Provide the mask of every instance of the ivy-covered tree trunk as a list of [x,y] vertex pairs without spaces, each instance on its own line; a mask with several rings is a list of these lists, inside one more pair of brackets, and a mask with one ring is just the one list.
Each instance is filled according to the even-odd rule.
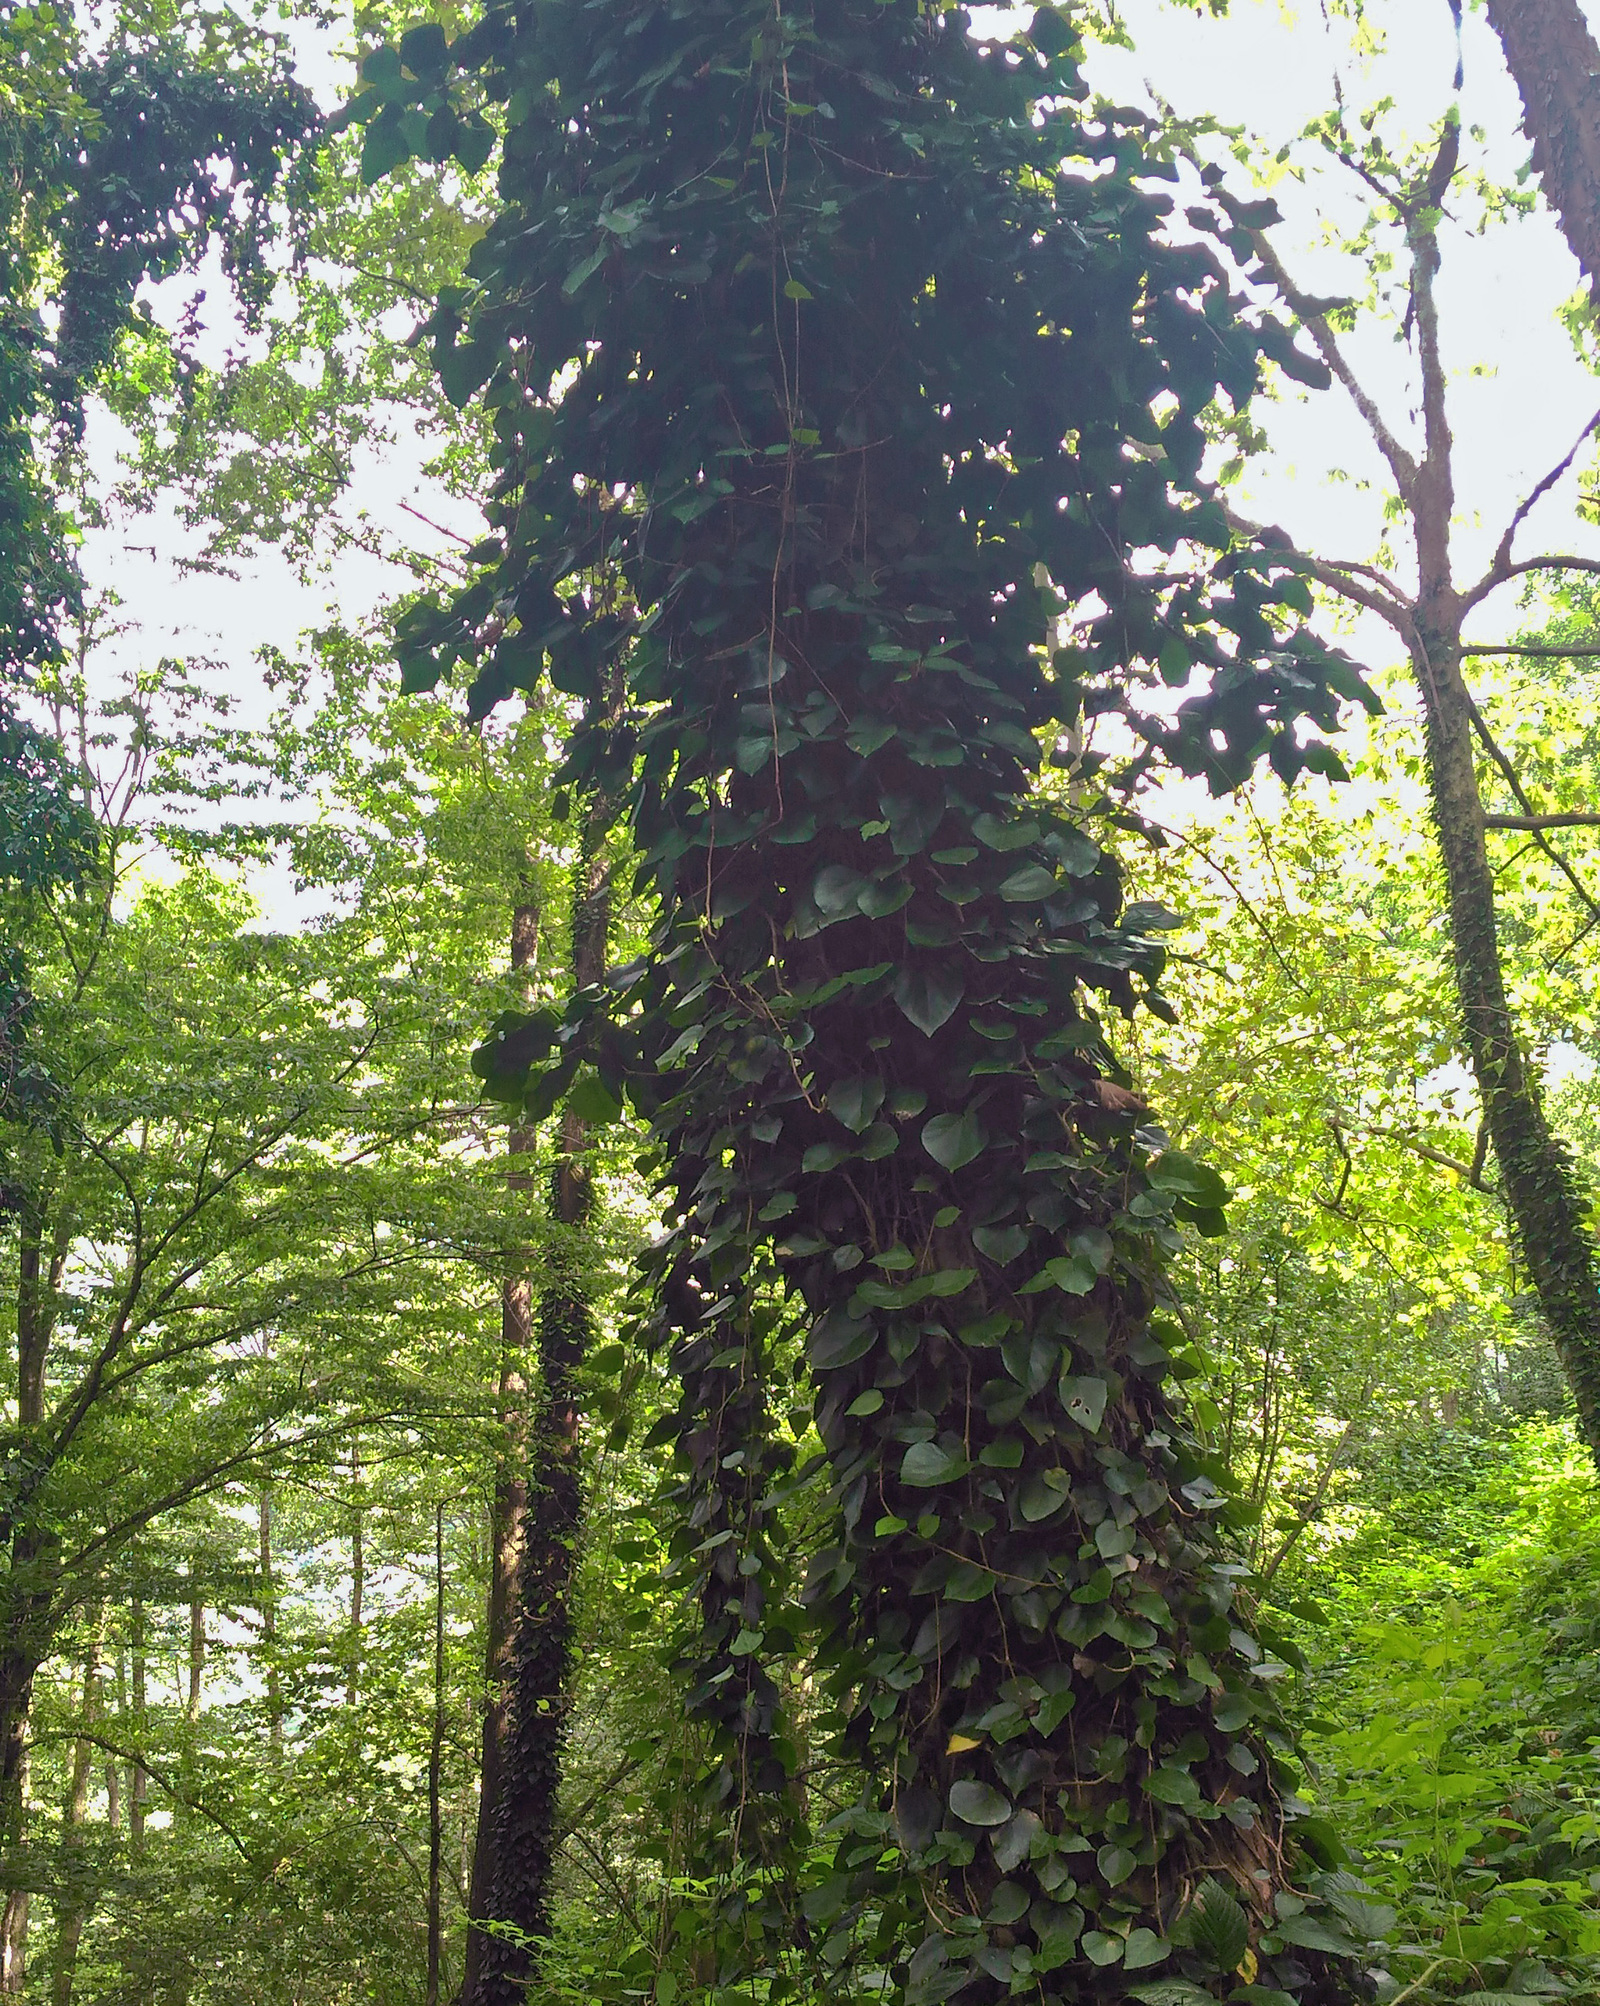
[[1570,1157],[1547,1121],[1538,1077],[1522,1047],[1508,998],[1498,933],[1494,880],[1475,760],[1471,700],[1460,669],[1459,623],[1447,620],[1416,631],[1416,675],[1426,720],[1430,793],[1450,912],[1452,951],[1465,1042],[1518,1243],[1543,1316],[1573,1395],[1580,1427],[1594,1459],[1600,1463],[1600,1262]]
[[[506,1275],[501,1286],[501,1354],[496,1413],[503,1433],[491,1510],[489,1591],[486,1618],[486,1698],[481,1750],[478,1815],[468,1900],[469,1919],[484,1919],[494,1914],[504,1754],[510,1729],[515,1671],[513,1649],[518,1577],[525,1540],[528,1496],[527,1449],[527,1372],[533,1337],[531,1280],[525,1272]],[[539,910],[525,902],[514,909],[511,933],[511,971],[530,980],[538,952]],[[489,1937],[469,1924],[460,2006],[478,2006]],[[516,1164],[533,1149],[537,1135],[532,1127],[513,1125],[509,1139],[508,1187],[523,1192],[535,1181]]]
[[[561,1123],[561,1157],[552,1180],[552,1212],[565,1234],[548,1255],[558,1272],[541,1293],[537,1315],[538,1390],[529,1446],[527,1506],[508,1656],[513,1683],[495,1803],[494,1870],[489,1915],[517,1932],[485,1944],[473,1990],[463,1996],[463,2006],[520,2006],[538,1959],[530,1943],[549,1935],[552,1868],[558,1839],[558,1799],[571,1700],[573,1587],[583,1514],[579,1375],[592,1337],[592,1315],[572,1239],[593,1211],[592,1181],[584,1159],[585,1123],[569,1109]],[[604,973],[610,914],[609,870],[601,845],[602,818],[593,815],[576,869],[573,894],[572,971],[575,990],[593,989]]]
[[[632,825],[660,914],[644,964],[620,977],[615,1001],[504,1021],[483,1067],[541,1115],[591,1061],[652,1123],[669,1227],[646,1264],[655,1333],[679,1381],[677,1575],[703,1620],[686,1653],[689,1705],[709,1735],[720,1899],[695,1948],[695,1980],[857,1984],[906,2001],[1117,1998],[1160,1977],[1166,2000],[1335,1996],[1350,1942],[1316,1873],[1332,1842],[1294,1799],[1269,1657],[1240,1600],[1224,1472],[1200,1450],[1171,1391],[1174,1335],[1156,1315],[1182,1223],[1219,1227],[1219,1180],[1166,1145],[1120,1076],[1106,1018],[1159,999],[1151,915],[1125,911],[1109,831],[1061,813],[1034,777],[1057,748],[1092,804],[1115,776],[1071,749],[1108,712],[1122,741],[1230,785],[1264,752],[1291,778],[1353,684],[1293,628],[1305,589],[1268,550],[1236,550],[1200,469],[1207,407],[1249,398],[1263,347],[1295,362],[1281,329],[1244,321],[1207,249],[1169,243],[1141,131],[1085,115],[1071,34],[1049,9],[1007,47],[975,44],[961,13],[902,0],[553,0],[525,13],[496,8],[453,52],[415,42],[366,102],[370,172],[406,147],[408,96],[447,126],[451,68],[479,68],[510,107],[500,213],[433,322],[440,366],[455,395],[484,383],[503,450],[494,557],[457,601],[413,613],[402,636],[413,683],[473,661],[475,710],[542,674],[592,704],[613,664],[624,666],[632,713],[579,735],[568,768],[578,787],[633,785]],[[823,1709],[812,1729],[861,1779],[820,1869],[791,1840],[795,1756],[780,1696],[798,1658]],[[776,1531],[798,1485],[831,1529],[795,1608]],[[812,1424],[780,1422],[791,1373],[813,1389]],[[1182,709],[1140,701],[1141,686],[1194,682]]]

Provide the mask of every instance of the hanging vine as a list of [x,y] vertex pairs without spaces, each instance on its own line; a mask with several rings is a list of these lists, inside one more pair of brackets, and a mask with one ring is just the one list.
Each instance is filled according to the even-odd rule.
[[[1283,777],[1338,765],[1321,736],[1361,685],[1298,627],[1307,590],[1278,551],[1235,547],[1202,468],[1209,408],[1247,403],[1265,356],[1303,372],[1285,331],[1233,298],[1213,237],[1241,254],[1246,240],[1207,199],[1175,234],[1150,136],[1129,117],[1085,108],[1071,29],[1049,8],[1006,46],[974,41],[961,12],[912,0],[543,0],[491,10],[461,42],[407,38],[358,104],[373,174],[410,148],[447,154],[470,90],[505,107],[500,211],[429,327],[445,385],[493,411],[500,466],[476,582],[406,616],[400,649],[414,687],[466,664],[475,713],[542,678],[590,703],[610,665],[625,666],[629,715],[575,738],[568,769],[576,788],[624,789],[658,920],[645,960],[565,1013],[506,1020],[480,1061],[496,1088],[543,1113],[591,1066],[651,1124],[669,1229],[645,1261],[653,1330],[678,1376],[679,1569],[701,1612],[687,1689],[715,1744],[725,1886],[711,1979],[872,1985],[912,2001],[1139,1996],[1153,2006],[1224,1997],[1264,2006],[1346,1993],[1362,1919],[1330,1835],[1293,1796],[1269,1650],[1244,1609],[1225,1478],[1184,1420],[1162,1274],[1184,1227],[1221,1228],[1218,1178],[1168,1146],[1116,1063],[1106,1014],[1162,1004],[1152,913],[1126,909],[1106,833],[1155,761],[1232,787],[1265,755]],[[799,1477],[772,1421],[780,1328],[801,1330],[831,1536],[794,1597],[773,1534],[776,1495]],[[863,1787],[821,1876],[803,1864],[783,1691],[802,1660]],[[1074,770],[1070,816],[1035,785],[1043,751]]]

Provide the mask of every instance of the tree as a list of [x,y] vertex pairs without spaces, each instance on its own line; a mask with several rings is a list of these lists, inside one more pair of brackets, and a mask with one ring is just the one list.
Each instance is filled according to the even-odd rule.
[[[1311,298],[1296,283],[1267,233],[1277,209],[1221,194],[1247,251],[1296,315],[1359,415],[1392,485],[1412,548],[1413,576],[1405,578],[1387,548],[1376,563],[1297,550],[1282,529],[1270,532],[1309,580],[1385,622],[1404,646],[1426,725],[1426,776],[1450,916],[1453,963],[1463,1037],[1508,1206],[1538,1301],[1572,1388],[1586,1437],[1600,1458],[1600,1263],[1570,1156],[1548,1121],[1539,1079],[1508,997],[1495,895],[1499,844],[1532,840],[1562,876],[1588,917],[1600,910],[1579,871],[1560,848],[1560,832],[1593,824],[1591,811],[1544,805],[1534,799],[1495,735],[1467,679],[1467,664],[1500,654],[1539,659],[1540,644],[1479,643],[1467,632],[1473,616],[1493,595],[1518,582],[1556,582],[1600,569],[1600,560],[1564,553],[1520,556],[1516,542],[1532,509],[1570,467],[1598,419],[1507,517],[1489,565],[1475,578],[1459,580],[1453,559],[1454,449],[1437,299],[1444,203],[1467,188],[1458,108],[1453,105],[1423,149],[1392,148],[1375,115],[1356,122],[1341,105],[1309,135],[1373,202],[1358,243],[1364,251],[1379,234],[1405,276],[1403,329],[1420,373],[1420,436],[1410,445],[1351,363],[1344,337],[1356,303]],[[1258,528],[1234,515],[1242,534]]]
[[[960,13],[892,4],[498,10],[454,46],[423,28],[367,67],[367,155],[376,173],[415,144],[448,145],[454,70],[509,106],[500,211],[432,325],[446,386],[496,411],[499,474],[478,578],[402,627],[408,682],[471,664],[473,715],[543,676],[592,704],[612,663],[625,671],[630,714],[579,734],[567,765],[578,788],[622,789],[661,917],[608,1022],[598,998],[504,1022],[483,1063],[541,1115],[590,1062],[651,1121],[670,1229],[648,1260],[647,1324],[678,1382],[675,1575],[700,1616],[680,1655],[720,1817],[703,1866],[720,1892],[694,1950],[697,1983],[852,1963],[886,1972],[896,1996],[988,1998],[1028,1975],[1094,1997],[1161,1963],[1188,1983],[1259,1957],[1264,1982],[1312,1997],[1336,1992],[1345,1937],[1283,1890],[1321,1836],[1273,1781],[1274,1714],[1229,1573],[1226,1494],[1163,1384],[1173,1363],[1156,1310],[1179,1220],[1218,1225],[1221,1181],[1163,1144],[1117,1076],[1099,1011],[1151,997],[1161,958],[1090,830],[1031,793],[1040,742],[1113,712],[1141,749],[1230,785],[1267,749],[1285,776],[1332,759],[1298,730],[1360,687],[1294,628],[1303,587],[1270,549],[1233,544],[1197,471],[1213,399],[1247,400],[1263,346],[1296,363],[1270,324],[1242,321],[1207,250],[1167,242],[1140,131],[1076,112],[1075,45],[1053,12],[1007,47],[973,43]],[[799,1653],[821,1696],[812,1731],[864,1780],[809,1891],[784,1688]],[[780,1519],[791,1484],[810,1487],[824,1536],[796,1602]],[[821,1455],[804,1462],[777,1408],[788,1373],[813,1386]],[[1174,719],[1140,708],[1135,690],[1207,673]],[[1094,755],[1078,768],[1090,803],[1116,776]],[[1076,609],[1084,645],[1051,646]]]

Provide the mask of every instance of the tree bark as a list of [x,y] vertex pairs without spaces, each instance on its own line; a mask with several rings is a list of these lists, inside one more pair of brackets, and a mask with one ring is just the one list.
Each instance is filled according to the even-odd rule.
[[[515,1683],[496,1812],[496,1870],[489,1914],[517,1929],[519,1940],[487,1943],[475,1991],[463,2006],[520,2006],[538,1967],[537,1941],[548,1936],[561,1764],[570,1710],[572,1585],[583,1509],[578,1378],[589,1343],[592,1315],[575,1263],[541,1295],[538,1322],[540,1393],[532,1435],[526,1535],[520,1566],[512,1647]],[[609,875],[601,845],[607,810],[598,802],[589,819],[574,886],[572,977],[575,989],[588,987],[603,976],[610,919]],[[585,1139],[584,1124],[568,1111],[561,1121],[562,1160],[553,1180],[552,1209],[560,1225],[581,1226],[592,1210],[592,1181],[580,1158]],[[571,1261],[566,1247],[555,1258]]]
[[1577,0],[1487,0],[1487,13],[1519,90],[1524,110],[1524,128],[1533,146],[1533,163],[1568,242],[1589,281],[1592,295],[1600,283],[1600,86],[1600,55]]
[[[502,1436],[490,1525],[490,1569],[486,1630],[486,1686],[477,1828],[469,1890],[469,1919],[491,1915],[497,1867],[497,1832],[505,1745],[510,1727],[513,1674],[512,1621],[528,1506],[526,1361],[532,1345],[531,1283],[525,1273],[506,1276],[501,1291],[501,1347],[497,1410]],[[540,909],[528,902],[514,908],[511,932],[511,969],[529,984],[537,956]],[[461,2006],[475,2006],[490,1940],[469,1923]],[[515,1168],[516,1160],[534,1148],[535,1130],[513,1126],[509,1138],[508,1187],[527,1190],[533,1181]]]
[[444,1561],[443,1556],[444,1508],[442,1503],[435,1507],[435,1578],[433,1707],[428,1768],[429,1852],[427,1892],[427,1955],[426,2006],[439,2006],[442,1944],[441,1919],[442,1815],[441,1806],[441,1774],[445,1721],[445,1684]]

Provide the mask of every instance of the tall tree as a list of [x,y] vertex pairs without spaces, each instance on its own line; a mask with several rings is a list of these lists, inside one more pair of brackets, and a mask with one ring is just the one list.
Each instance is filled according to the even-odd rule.
[[[717,1904],[695,1949],[703,1980],[858,1961],[901,1997],[987,1999],[1043,1978],[1049,1996],[1108,1997],[1157,1964],[1192,1983],[1246,1968],[1280,1991],[1327,1997],[1345,1940],[1287,1889],[1317,1837],[1273,1780],[1276,1723],[1231,1578],[1224,1492],[1163,1384],[1172,1361],[1151,1318],[1176,1220],[1216,1225],[1221,1183],[1147,1129],[1106,1045],[1099,1004],[1135,1009],[1161,964],[1092,833],[1031,796],[1041,743],[1113,710],[1143,748],[1230,785],[1267,749],[1286,776],[1330,756],[1301,737],[1357,685],[1293,629],[1305,590],[1269,549],[1234,546],[1198,471],[1212,400],[1247,401],[1263,345],[1294,361],[1279,329],[1242,320],[1209,253],[1168,243],[1138,129],[1077,112],[1076,47],[1053,11],[1005,47],[975,43],[960,11],[853,1],[496,9],[454,49],[420,32],[369,74],[367,148],[377,171],[424,130],[448,138],[452,68],[510,105],[500,211],[432,329],[447,384],[463,397],[486,379],[501,448],[491,556],[466,592],[406,623],[408,679],[472,662],[474,712],[541,675],[593,703],[611,662],[623,665],[634,714],[580,735],[568,765],[580,787],[632,785],[631,814],[661,918],[610,1025],[597,999],[504,1025],[485,1062],[510,1090],[556,1044],[528,1106],[551,1108],[589,1057],[652,1121],[670,1228],[649,1259],[652,1327],[679,1383],[676,1569],[702,1620],[683,1650],[691,1708],[710,1741]],[[865,1774],[830,1870],[797,1912],[800,1833],[781,1687],[804,1632],[824,1702],[818,1731]],[[773,1410],[790,1369],[813,1382],[823,1456],[807,1467],[826,1529],[799,1611],[787,1592],[777,1491],[796,1461]],[[1173,719],[1136,702],[1145,682],[1184,682],[1195,663],[1210,678]]]
[[[1266,231],[1277,211],[1224,196],[1242,236],[1354,405],[1396,495],[1411,548],[1410,576],[1393,561],[1347,561],[1318,553],[1294,553],[1305,576],[1385,622],[1404,647],[1426,727],[1426,777],[1447,899],[1462,1037],[1524,1261],[1571,1387],[1586,1440],[1600,1461],[1600,1254],[1569,1152],[1550,1124],[1537,1070],[1508,994],[1496,890],[1497,859],[1502,843],[1538,845],[1590,921],[1600,917],[1600,898],[1561,847],[1563,832],[1600,824],[1594,810],[1537,801],[1493,732],[1467,678],[1475,657],[1540,657],[1543,643],[1478,642],[1469,630],[1480,608],[1508,586],[1542,579],[1548,586],[1600,570],[1600,560],[1564,551],[1522,556],[1516,547],[1532,510],[1565,474],[1600,423],[1600,414],[1584,426],[1576,443],[1507,516],[1488,566],[1462,578],[1455,551],[1456,453],[1438,295],[1445,203],[1465,182],[1459,109],[1451,105],[1428,146],[1407,152],[1339,110],[1316,129],[1329,158],[1377,200],[1367,224],[1390,240],[1407,282],[1403,333],[1412,346],[1420,379],[1420,425],[1411,439],[1352,361],[1340,309],[1299,288]],[[1564,649],[1573,656],[1593,656],[1581,641]],[[1237,528],[1253,535],[1259,527],[1234,516]]]

